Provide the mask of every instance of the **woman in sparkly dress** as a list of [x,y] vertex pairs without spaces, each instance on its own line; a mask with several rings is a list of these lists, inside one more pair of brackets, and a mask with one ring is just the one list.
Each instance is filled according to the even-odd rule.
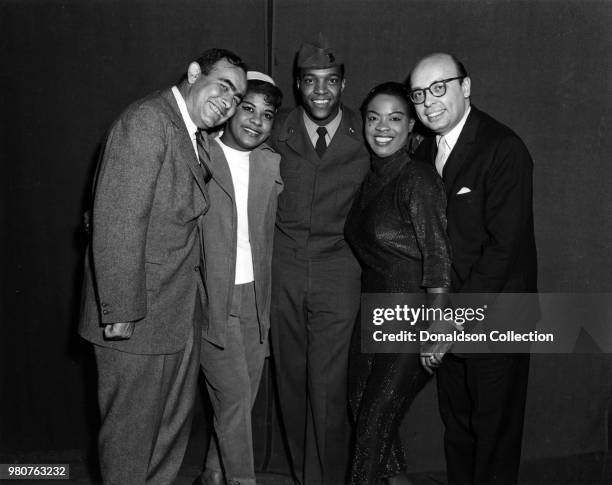
[[[450,252],[446,234],[445,195],[442,181],[432,165],[412,159],[409,152],[414,117],[405,85],[389,81],[376,87],[367,96],[362,106],[365,137],[371,151],[371,169],[356,199],[347,219],[345,234],[362,266],[362,292],[367,293],[396,293],[443,292],[450,284]],[[406,484],[410,482],[405,474],[404,452],[399,437],[400,424],[413,399],[428,381],[431,370],[438,363],[435,357],[423,367],[419,358],[418,342],[414,344],[413,353],[389,354],[361,354],[359,332],[356,332],[351,356],[350,373],[350,402],[355,422],[355,445],[350,479],[352,484]]]

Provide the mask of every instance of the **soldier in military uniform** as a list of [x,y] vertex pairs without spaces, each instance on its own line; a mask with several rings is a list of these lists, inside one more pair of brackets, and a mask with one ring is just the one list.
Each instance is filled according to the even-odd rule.
[[281,155],[280,171],[285,190],[279,197],[273,261],[271,321],[271,337],[281,409],[295,477],[302,484],[336,484],[344,482],[349,462],[350,430],[347,409],[347,374],[349,345],[360,304],[360,267],[344,238],[343,231],[346,217],[356,193],[369,168],[369,156],[362,137],[362,120],[358,114],[340,103],[341,95],[345,87],[344,66],[321,35],[317,42],[302,44],[296,59],[296,80],[301,106],[277,118],[271,144]]

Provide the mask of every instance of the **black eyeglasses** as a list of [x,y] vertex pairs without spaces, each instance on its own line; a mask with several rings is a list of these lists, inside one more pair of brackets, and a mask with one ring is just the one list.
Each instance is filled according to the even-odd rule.
[[424,89],[415,89],[410,92],[409,95],[410,98],[413,103],[418,105],[424,103],[426,96],[426,91],[429,91],[431,95],[437,97],[441,97],[445,95],[447,90],[446,85],[450,81],[463,79],[467,76],[458,76],[437,81],[433,82],[430,86]]

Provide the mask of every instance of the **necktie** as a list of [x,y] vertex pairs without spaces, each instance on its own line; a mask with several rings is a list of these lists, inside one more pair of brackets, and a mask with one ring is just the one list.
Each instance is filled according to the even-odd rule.
[[325,137],[327,133],[327,129],[324,127],[318,127],[316,131],[317,131],[318,137],[317,142],[316,140],[315,150],[320,158],[322,158],[326,150],[327,146],[326,142]]
[[205,183],[208,183],[212,177],[212,173],[209,167],[208,162],[210,161],[209,150],[209,141],[207,137],[203,134],[201,130],[196,131],[196,141],[197,149],[199,157],[200,164],[203,170],[204,174],[204,179]]
[[439,140],[438,144],[438,148],[435,161],[435,165],[436,169],[440,176],[444,175],[443,174],[443,169],[447,159],[450,151],[447,143],[443,135]]

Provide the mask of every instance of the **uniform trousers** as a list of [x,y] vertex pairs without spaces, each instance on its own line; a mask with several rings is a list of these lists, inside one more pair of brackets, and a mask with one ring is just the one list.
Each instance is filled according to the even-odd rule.
[[174,481],[181,466],[190,433],[193,406],[197,389],[198,360],[200,343],[199,324],[190,334],[183,350],[173,354],[147,355],[132,354],[101,346],[94,346],[98,372],[98,396],[102,422],[98,442],[102,480],[105,485],[168,485]]
[[276,247],[273,262],[272,287],[271,340],[280,405],[294,476],[301,484],[312,485],[345,483],[349,462],[351,432],[348,411],[347,372],[350,342],[360,304],[360,266],[348,251],[341,256],[323,260],[298,259],[291,249]]
[[516,484],[518,478],[529,367],[529,355],[512,356],[464,358],[448,353],[437,371],[438,390],[440,413],[445,426],[444,444],[447,466],[448,484],[453,485]]
[[235,285],[227,327],[225,348],[221,348],[205,340],[202,341],[200,360],[214,414],[215,437],[211,441],[206,461],[206,468],[223,473],[229,483],[239,483],[243,485],[255,485],[251,412],[258,388],[268,347],[267,336],[262,344],[256,306],[254,283]]

